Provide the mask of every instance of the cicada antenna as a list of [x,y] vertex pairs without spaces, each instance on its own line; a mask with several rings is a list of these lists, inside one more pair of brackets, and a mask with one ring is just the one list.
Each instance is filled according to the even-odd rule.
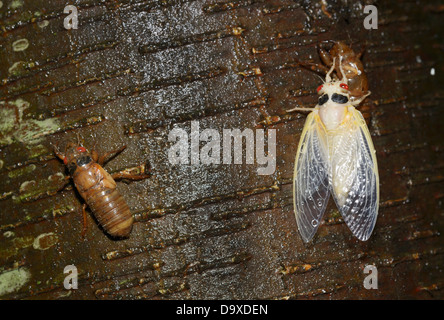
[[325,78],[325,82],[331,82],[332,78],[331,80],[331,76],[330,76],[333,71],[335,67],[335,57],[333,58],[333,62],[332,66],[328,72]]
[[79,132],[76,132],[77,139],[77,143],[79,146],[83,146],[83,143],[81,141],[81,136]]
[[318,75],[318,74],[314,74],[323,82],[321,83],[325,84],[325,79]]

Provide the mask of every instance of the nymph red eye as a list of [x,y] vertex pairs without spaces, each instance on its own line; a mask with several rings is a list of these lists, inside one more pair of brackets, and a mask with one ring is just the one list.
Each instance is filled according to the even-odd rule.
[[322,89],[323,85],[321,85],[317,87],[317,92],[318,92]]
[[83,147],[78,147],[77,150],[79,152],[86,152],[86,149]]
[[63,161],[66,166],[68,163],[68,161],[66,157],[64,157]]
[[342,84],[341,82],[340,87],[346,90],[349,90],[349,88],[347,84],[343,83]]

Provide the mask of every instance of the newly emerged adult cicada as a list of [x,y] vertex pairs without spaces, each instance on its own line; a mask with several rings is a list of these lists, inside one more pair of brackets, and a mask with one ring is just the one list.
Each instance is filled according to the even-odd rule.
[[62,160],[67,167],[70,174],[79,193],[86,203],[83,208],[84,220],[84,224],[86,219],[85,208],[87,204],[98,222],[109,235],[114,238],[124,238],[128,237],[132,229],[134,219],[126,202],[118,190],[114,179],[128,179],[137,180],[147,178],[149,175],[143,172],[141,174],[135,175],[128,173],[119,173],[111,175],[101,166],[107,161],[125,149],[126,146],[114,151],[109,152],[100,157],[94,150],[90,152],[78,142],[77,144],[69,142],[63,155],[56,147],[54,151],[58,158]]
[[335,57],[326,77],[324,83],[317,88],[319,96],[318,103],[315,108],[296,108],[288,111],[299,110],[313,110],[308,116],[301,136],[295,161],[293,191],[294,203],[294,209],[298,227],[304,242],[310,242],[319,226],[331,193],[346,224],[355,236],[362,241],[368,240],[374,228],[377,217],[379,202],[379,178],[375,151],[370,134],[363,116],[354,108],[368,96],[369,92],[357,99],[351,100],[347,77],[342,67],[342,61],[339,61],[340,80],[333,80],[331,75],[335,68]]

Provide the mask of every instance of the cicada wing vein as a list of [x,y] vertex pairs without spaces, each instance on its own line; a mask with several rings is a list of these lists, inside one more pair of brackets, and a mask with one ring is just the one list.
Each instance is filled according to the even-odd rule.
[[378,211],[379,201],[379,181],[377,164],[375,151],[368,128],[360,112],[353,107],[349,107],[349,111],[351,114],[350,118],[334,133],[329,133],[328,139],[331,170],[331,186],[333,197],[340,212],[346,224],[355,236],[362,241],[367,241],[372,232],[375,225]]
[[328,157],[327,138],[325,129],[319,117],[317,109],[308,115],[300,140],[296,156],[294,172],[293,187],[294,210],[299,231],[304,241],[308,242],[312,239],[318,228],[326,208],[329,197],[329,173]]

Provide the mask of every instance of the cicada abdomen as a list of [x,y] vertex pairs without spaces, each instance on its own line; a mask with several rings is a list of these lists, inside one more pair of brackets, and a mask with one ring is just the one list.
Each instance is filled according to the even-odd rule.
[[133,221],[133,217],[125,200],[118,190],[115,182],[111,175],[107,172],[97,163],[92,161],[88,164],[78,166],[72,175],[75,184],[80,194],[93,213],[99,223],[110,236],[117,237],[127,237],[131,232]]

